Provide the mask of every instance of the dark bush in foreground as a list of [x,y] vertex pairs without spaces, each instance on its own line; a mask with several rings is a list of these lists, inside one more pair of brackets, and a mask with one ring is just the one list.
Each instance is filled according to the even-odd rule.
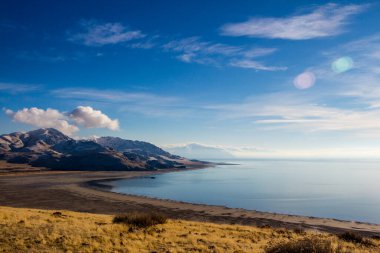
[[167,219],[164,215],[153,213],[130,213],[123,215],[115,216],[113,220],[114,223],[121,223],[129,225],[134,227],[141,228],[145,228],[156,225],[166,223]]
[[340,252],[335,250],[330,240],[325,240],[317,238],[306,238],[296,241],[292,241],[284,243],[281,243],[271,247],[266,250],[266,253],[331,253]]
[[349,242],[360,244],[367,246],[371,246],[374,244],[368,239],[364,238],[360,235],[356,233],[352,232],[346,232],[344,233],[339,235],[338,237],[342,240]]

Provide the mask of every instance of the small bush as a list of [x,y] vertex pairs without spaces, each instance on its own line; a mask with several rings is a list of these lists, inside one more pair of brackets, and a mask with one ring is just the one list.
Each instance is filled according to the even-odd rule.
[[301,235],[306,235],[306,233],[304,229],[302,228],[296,228],[292,231],[295,233]]
[[368,239],[364,238],[360,235],[356,233],[352,232],[347,232],[340,234],[338,237],[342,240],[349,242],[360,244],[367,246],[371,246],[374,244]]
[[141,228],[145,228],[156,225],[166,223],[167,219],[164,215],[159,214],[155,213],[139,213],[133,212],[135,213],[130,213],[123,215],[115,216],[113,220],[113,223],[121,223],[129,225],[133,227]]
[[55,217],[61,217],[64,215],[62,213],[57,211],[58,212],[54,212],[52,215]]
[[266,250],[266,253],[322,253],[334,253],[338,251],[335,251],[331,241],[329,240],[324,240],[317,238],[306,238],[296,241],[292,241],[275,245],[271,247]]

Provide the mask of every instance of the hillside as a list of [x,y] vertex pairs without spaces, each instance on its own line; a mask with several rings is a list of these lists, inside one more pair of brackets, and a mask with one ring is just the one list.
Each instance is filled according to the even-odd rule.
[[179,158],[178,156],[174,156],[168,152],[167,152],[160,148],[150,143],[141,141],[126,140],[118,137],[97,137],[99,138],[94,138],[94,141],[99,144],[105,147],[109,147],[120,152],[133,153],[144,155],[148,155],[148,154],[156,156],[165,156],[171,158]]
[[[302,245],[306,247],[311,241],[317,248],[325,247],[330,250],[325,252],[354,252],[371,253],[379,252],[380,240],[367,239],[366,243],[356,243],[343,241],[336,236],[324,233],[318,233],[298,231],[283,229],[261,228],[254,227],[231,225],[221,225],[210,223],[194,222],[179,220],[170,220],[165,224],[155,226],[142,229],[131,229],[129,225],[112,223],[113,216],[63,211],[54,211],[0,207],[0,252],[7,252],[273,252],[269,248],[283,249],[292,245]],[[304,251],[308,252],[323,252],[321,251]]]
[[27,164],[33,166],[44,167],[56,170],[105,170],[116,171],[139,170],[152,170],[174,168],[185,168],[194,164],[194,163],[182,157],[174,156],[150,143],[134,141],[124,140],[120,138],[108,137],[100,138],[95,141],[91,140],[75,140],[52,128],[44,128],[24,133],[20,132],[5,134],[0,136],[0,159],[12,163]]

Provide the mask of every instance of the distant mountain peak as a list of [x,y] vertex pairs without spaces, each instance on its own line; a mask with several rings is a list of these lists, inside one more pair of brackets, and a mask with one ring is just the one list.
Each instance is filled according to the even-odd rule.
[[215,146],[206,145],[198,143],[187,143],[189,144],[179,145],[172,145],[167,147],[166,150],[167,150],[173,154],[190,158],[195,159],[223,159],[234,158],[233,154],[229,152],[225,149],[221,147]]

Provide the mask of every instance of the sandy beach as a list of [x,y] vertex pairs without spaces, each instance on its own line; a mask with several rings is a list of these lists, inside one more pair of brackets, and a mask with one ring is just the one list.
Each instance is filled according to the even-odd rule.
[[380,236],[380,225],[365,223],[332,219],[279,214],[216,206],[195,204],[114,193],[109,191],[106,181],[144,176],[160,173],[164,173],[169,171],[127,172],[108,172],[52,171],[40,169],[21,168],[25,165],[11,165],[1,162],[0,185],[0,206],[63,210],[67,210],[101,214],[117,214],[132,211],[152,211],[162,213],[173,219],[179,218],[194,221],[203,221],[227,224],[235,224],[259,226],[281,227],[290,229],[298,228],[336,233],[351,230],[369,236]]

